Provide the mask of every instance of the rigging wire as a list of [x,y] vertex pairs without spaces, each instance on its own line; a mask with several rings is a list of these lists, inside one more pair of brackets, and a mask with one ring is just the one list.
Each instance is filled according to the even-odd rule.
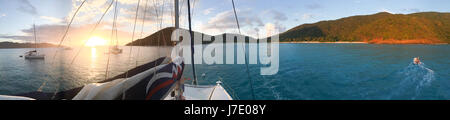
[[[180,7],[178,12],[179,12],[179,16],[181,16],[183,10],[182,10],[185,3],[184,0],[182,0],[180,3],[182,4],[180,4]],[[182,21],[181,21],[182,19],[179,19],[179,23],[182,23]],[[178,27],[183,28],[181,26]],[[181,17],[180,18],[181,18]],[[183,19],[184,20],[184,19]]]
[[[116,25],[117,13],[117,4],[118,0],[113,0],[113,2],[115,1],[114,15],[113,22],[112,30],[111,35],[110,45],[111,45],[113,40],[114,40],[114,34],[116,29],[116,37],[117,35]],[[108,56],[107,61],[105,73],[105,81],[108,77],[108,72],[110,60],[111,52],[111,48],[109,48],[108,52]]]
[[[158,13],[158,9],[156,4],[158,4],[154,1],[156,0],[153,0],[153,5],[155,10],[155,14],[156,16],[155,21],[158,21],[159,18]],[[155,75],[159,75],[157,74],[156,73],[156,69],[153,73]],[[154,65],[157,66],[157,64],[155,61]],[[150,42],[149,42],[150,44],[152,43]],[[159,39],[158,42],[159,44]]]
[[[111,4],[110,4],[103,14],[100,19],[96,24],[92,30],[90,31],[89,36],[89,37],[92,36],[93,33],[96,29],[103,19],[104,17],[107,13],[112,5],[113,5],[114,1],[115,0],[112,0]],[[77,52],[73,59],[72,58],[71,64],[73,64],[77,57],[80,53],[84,47],[81,47]],[[86,44],[88,40],[85,40],[82,45],[85,45]]]
[[[136,12],[134,24],[132,36],[131,41],[132,44],[134,40],[134,38],[135,32],[137,20],[139,9],[140,1],[142,0],[138,0]],[[129,58],[128,62],[131,61],[131,56],[133,43],[130,47]],[[128,72],[127,70],[125,77],[126,78],[128,78]]]
[[[164,14],[165,9],[166,5],[166,3],[167,2],[163,1],[161,13],[160,18],[161,16],[160,21],[160,29],[162,30],[160,34],[162,37],[162,45],[164,45],[165,47],[166,43],[165,36],[163,28]],[[159,48],[160,46],[159,44],[158,48],[159,53],[158,51],[158,57],[161,57],[161,54],[160,49],[162,48]],[[167,51],[166,54],[167,56]]]
[[[71,19],[66,28],[66,30],[64,34],[59,43],[57,48],[59,48],[62,44],[64,40],[67,35],[67,34],[69,31],[69,29],[75,17],[79,11],[86,1],[87,0],[84,0],[77,9]],[[54,61],[54,60],[56,56],[56,52],[58,51],[56,51],[54,56],[53,57],[52,61]]]
[[[157,5],[158,3],[154,1],[155,14],[156,16],[155,21],[162,22],[160,21],[160,17],[159,13],[160,15],[160,11],[159,9],[161,8],[156,7],[159,5]],[[158,35],[157,40],[157,51],[156,49],[159,58],[160,54],[158,53],[160,52],[159,50],[160,38],[159,40],[160,36],[161,35]],[[156,23],[156,27],[158,27],[158,29],[161,29],[161,26],[157,24],[159,24],[160,23]],[[155,76],[156,74],[156,72],[158,71],[154,71]],[[157,66],[157,64],[155,61],[155,66]]]
[[[139,11],[140,1],[142,0],[138,0],[137,6],[136,10],[134,23],[132,36],[130,44],[131,43],[135,42],[134,41],[134,37],[137,23],[137,19]],[[132,56],[131,52],[132,54],[132,48],[134,44],[131,44],[130,49],[128,61],[129,64],[130,62],[132,57],[130,56]],[[122,89],[122,99],[123,101],[126,97],[126,92],[125,94],[126,90],[124,89]],[[127,70],[125,75],[125,79],[128,79],[129,70]],[[121,87],[126,87],[128,86],[126,82],[124,83],[125,85],[123,86]]]
[[[245,49],[245,39],[244,41],[244,45],[243,50],[245,54],[244,57],[245,55],[246,70],[249,81],[250,79],[250,84],[253,101],[255,98],[255,97],[253,89],[253,82],[251,78],[250,73],[248,66],[247,59],[247,53]],[[235,6],[234,0],[232,0],[233,9],[235,17],[237,24],[238,30],[240,35],[242,35],[240,28],[240,27],[236,11]]]
[[[60,41],[57,48],[59,48],[62,44],[69,31],[69,29],[75,17],[79,11],[86,1],[87,0],[84,0],[77,9],[71,19],[67,26],[64,34],[63,35],[63,36]],[[41,91],[42,89],[46,84],[46,83],[48,80],[46,77],[45,80],[38,89],[37,91]],[[54,60],[58,51],[55,51],[55,53],[52,59],[51,65],[52,64],[53,64],[55,60]],[[59,84],[58,83],[58,87],[56,91],[55,90],[55,94],[57,92],[59,88]],[[50,74],[49,76],[52,78],[53,78]],[[52,99],[54,96],[53,94]]]
[[174,6],[176,5],[174,5],[170,7],[171,18],[173,18],[171,20],[172,26],[175,26],[175,22],[174,11],[175,11]]
[[191,40],[191,61],[193,72],[193,84],[196,85],[197,85],[197,79],[195,71],[194,58],[194,36],[191,25],[191,16],[190,11],[191,13],[190,8],[191,10],[190,5],[190,0],[187,0],[188,6],[188,17],[189,29]]
[[194,15],[195,5],[197,0],[193,0],[192,6],[192,10],[191,14],[192,18]]
[[147,8],[147,6],[148,0],[146,0],[144,7],[144,13],[142,23],[140,37],[141,38],[138,42],[139,45],[137,46],[139,46],[137,50],[136,63],[135,67],[136,66],[137,68],[139,59],[140,47],[142,46],[142,42],[144,39],[143,37],[142,39],[145,23]]

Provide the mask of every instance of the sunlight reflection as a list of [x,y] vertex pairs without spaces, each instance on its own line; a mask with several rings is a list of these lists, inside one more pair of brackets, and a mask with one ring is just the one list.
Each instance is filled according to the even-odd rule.
[[96,57],[97,57],[96,48],[92,47],[94,48],[91,48],[91,57],[92,61],[95,61]]
[[96,67],[97,51],[98,50],[94,47],[92,47],[91,50],[91,55],[90,70],[88,71],[91,71],[89,74],[88,78],[91,79],[95,78],[96,74],[94,71],[94,70]]

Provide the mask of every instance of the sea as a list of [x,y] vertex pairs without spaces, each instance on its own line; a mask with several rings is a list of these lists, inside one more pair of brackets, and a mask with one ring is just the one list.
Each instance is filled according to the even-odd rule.
[[[288,43],[279,45],[279,66],[278,73],[271,75],[260,75],[261,64],[249,64],[247,69],[246,65],[238,64],[229,65],[225,64],[216,65],[196,64],[195,69],[199,84],[204,85],[213,85],[220,80],[225,88],[234,99],[243,100],[373,100],[450,100],[450,45],[391,45],[357,44],[348,43],[344,44],[317,43],[307,44]],[[170,56],[171,47],[128,47],[122,46],[123,53],[117,55],[107,54],[107,47],[81,47],[70,50],[64,50],[57,48],[38,48],[38,51],[46,55],[45,60],[27,60],[19,56],[35,48],[0,49],[0,95],[12,95],[36,91],[49,92],[57,92],[83,86],[90,83],[95,83],[125,72],[127,70],[165,56]],[[192,78],[192,66],[187,64],[183,74],[185,78]],[[412,62],[414,57],[419,57],[422,63],[418,65]],[[187,83],[192,82],[188,79]]]

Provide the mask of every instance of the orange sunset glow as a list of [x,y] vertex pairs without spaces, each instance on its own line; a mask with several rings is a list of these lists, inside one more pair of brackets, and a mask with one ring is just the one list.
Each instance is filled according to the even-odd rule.
[[91,37],[90,40],[89,38],[85,45],[86,46],[90,47],[103,46],[107,45],[107,40],[104,39],[100,37],[96,36],[93,36],[95,37]]

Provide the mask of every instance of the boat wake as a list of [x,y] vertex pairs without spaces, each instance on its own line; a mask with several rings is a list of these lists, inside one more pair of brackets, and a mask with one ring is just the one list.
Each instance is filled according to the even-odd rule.
[[426,67],[427,66],[423,63],[418,64],[410,63],[408,66],[395,74],[395,79],[398,80],[396,87],[396,89],[390,97],[392,98],[393,97],[397,98],[398,97],[402,99],[407,98],[415,99],[420,96],[422,91],[430,86],[430,85],[435,79],[435,75],[434,71]]

